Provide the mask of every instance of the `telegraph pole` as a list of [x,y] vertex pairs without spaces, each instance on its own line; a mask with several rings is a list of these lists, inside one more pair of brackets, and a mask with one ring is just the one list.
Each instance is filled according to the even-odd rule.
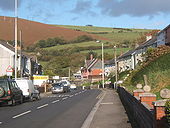
[[103,41],[102,44],[102,85],[104,89],[104,54],[103,45]]
[[22,31],[20,29],[20,76],[22,79]]
[[118,72],[117,65],[116,52],[116,46],[114,46],[114,54],[115,66],[115,75],[116,85],[116,89],[117,87],[118,75],[116,74],[118,74],[117,70]]
[[18,27],[17,24],[18,20],[17,22],[18,18],[18,11],[17,13],[18,9],[17,11],[18,7],[18,0],[15,0],[15,79],[17,79],[17,30],[18,32],[17,27]]

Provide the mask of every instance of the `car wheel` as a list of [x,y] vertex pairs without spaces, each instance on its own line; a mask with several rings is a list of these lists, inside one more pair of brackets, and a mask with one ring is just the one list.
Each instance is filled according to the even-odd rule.
[[5,92],[3,88],[1,86],[0,89],[0,97],[2,97],[3,96]]
[[13,97],[12,100],[9,102],[11,102],[10,106],[15,106],[16,105],[16,101]]
[[23,102],[23,96],[21,96],[20,99],[19,103],[22,104]]
[[38,94],[36,99],[39,100],[41,99],[40,94]]

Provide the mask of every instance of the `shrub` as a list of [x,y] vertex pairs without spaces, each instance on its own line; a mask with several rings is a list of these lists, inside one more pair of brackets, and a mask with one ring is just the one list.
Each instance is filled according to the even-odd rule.
[[170,100],[166,102],[165,107],[165,111],[168,124],[170,127]]

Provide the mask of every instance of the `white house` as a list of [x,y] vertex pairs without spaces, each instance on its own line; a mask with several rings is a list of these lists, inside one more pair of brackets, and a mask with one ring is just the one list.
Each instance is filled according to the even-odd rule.
[[[0,57],[0,76],[2,76],[6,75],[6,68],[7,70],[8,66],[11,66],[14,70],[15,62],[15,50],[13,46],[4,41],[0,41],[0,52],[1,50]],[[34,69],[37,68],[37,69],[39,68],[37,62],[36,64],[35,58],[33,61],[33,58],[25,54],[20,55],[18,51],[17,64],[17,69],[18,71],[22,71],[22,75],[27,76],[29,76],[36,72],[35,71]],[[21,62],[19,61],[21,60]],[[20,58],[21,56],[21,59]]]

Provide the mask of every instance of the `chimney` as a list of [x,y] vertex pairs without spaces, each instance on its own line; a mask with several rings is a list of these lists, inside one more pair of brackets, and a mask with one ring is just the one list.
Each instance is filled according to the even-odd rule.
[[93,60],[93,54],[90,54],[90,60]]

